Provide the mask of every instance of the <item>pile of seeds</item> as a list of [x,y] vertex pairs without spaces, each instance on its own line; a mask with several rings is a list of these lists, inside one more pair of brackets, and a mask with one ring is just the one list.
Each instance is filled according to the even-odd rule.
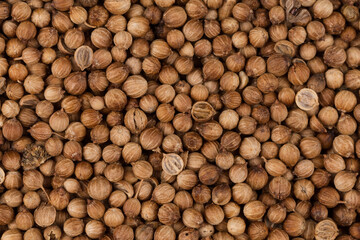
[[360,33],[359,0],[52,0],[6,0],[0,2],[0,240],[133,240],[302,240],[360,240],[360,127],[360,69]]

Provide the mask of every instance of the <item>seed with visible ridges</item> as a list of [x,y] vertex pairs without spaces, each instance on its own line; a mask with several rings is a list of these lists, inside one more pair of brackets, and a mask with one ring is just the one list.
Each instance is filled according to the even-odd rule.
[[86,46],[82,46],[78,48],[77,49],[74,54],[74,58],[76,63],[82,71],[87,68],[91,66],[93,61],[93,51],[90,47]]
[[162,161],[162,167],[163,171],[164,171],[170,175],[177,175],[183,170],[184,166],[184,162],[182,158],[178,155],[174,153],[169,153],[171,154],[164,154]]

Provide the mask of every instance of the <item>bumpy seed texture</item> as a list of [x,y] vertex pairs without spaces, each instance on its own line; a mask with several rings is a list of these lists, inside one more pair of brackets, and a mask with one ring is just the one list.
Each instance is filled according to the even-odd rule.
[[78,48],[77,48],[74,54],[74,58],[76,63],[78,66],[82,71],[91,66],[93,62],[93,51],[90,47],[86,46],[82,46]]
[[214,116],[215,112],[215,111],[211,104],[208,103],[203,101],[198,101],[200,102],[197,102],[193,105],[191,110],[191,114],[194,120],[198,122],[205,122],[209,120]]
[[316,224],[315,229],[315,239],[320,240],[326,240],[324,239],[330,240],[334,240],[339,235],[339,231],[336,224],[333,220],[327,219]]
[[38,167],[51,157],[46,151],[44,147],[40,145],[32,144],[31,144],[26,147],[24,152],[22,156],[21,165],[22,165],[24,170],[28,170],[37,168]]
[[77,240],[99,239],[104,240],[347,240],[360,239],[360,12],[360,0],[63,0],[0,0],[0,240],[16,239]]
[[311,110],[318,106],[318,96],[314,90],[305,88],[303,89],[301,89],[296,95],[296,103],[299,108],[306,111],[309,110]]
[[174,153],[169,153],[171,154],[164,154],[162,160],[162,167],[163,171],[170,175],[177,175],[183,170],[184,166],[184,161],[179,155]]

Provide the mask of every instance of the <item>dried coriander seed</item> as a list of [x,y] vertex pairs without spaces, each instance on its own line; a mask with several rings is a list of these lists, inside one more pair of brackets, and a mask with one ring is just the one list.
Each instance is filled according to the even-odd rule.
[[162,163],[162,168],[167,174],[172,175],[177,175],[183,170],[184,166],[184,161],[178,154],[172,153],[168,153],[170,154],[163,154]]
[[301,109],[305,111],[309,111],[313,109],[318,106],[318,97],[316,93],[316,92],[311,89],[303,88],[305,89],[301,89],[296,95],[295,99],[297,106]]
[[360,65],[359,10],[356,0],[283,0],[279,1],[191,0],[106,0],[102,3],[97,0],[58,0],[52,1],[29,0],[25,2],[9,1],[0,3],[0,109],[0,158],[2,162],[0,169],[0,222],[3,238],[26,239],[58,239],[62,238],[131,240],[136,239],[174,240],[207,239],[345,239],[360,238],[358,219],[359,198],[360,141],[356,133],[360,116],[357,91],[360,87],[360,72],[356,68]]
[[76,63],[82,71],[91,66],[93,61],[93,51],[90,47],[86,46],[82,46],[77,48],[74,54],[74,58]]

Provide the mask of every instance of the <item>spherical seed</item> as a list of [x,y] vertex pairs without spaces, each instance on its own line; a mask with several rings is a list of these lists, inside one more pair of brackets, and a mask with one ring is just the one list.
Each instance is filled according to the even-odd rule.
[[169,153],[171,154],[163,154],[162,165],[162,169],[168,174],[173,175],[177,175],[183,170],[184,166],[184,161],[179,155],[174,153]]

